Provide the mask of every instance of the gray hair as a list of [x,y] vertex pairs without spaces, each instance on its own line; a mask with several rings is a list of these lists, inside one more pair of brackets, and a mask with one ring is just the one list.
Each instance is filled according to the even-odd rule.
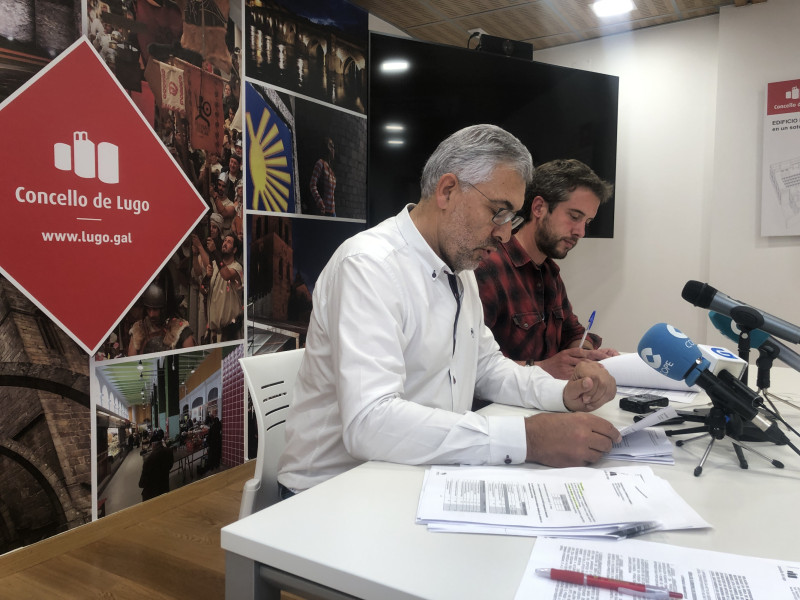
[[477,184],[488,180],[496,168],[500,166],[508,167],[518,172],[526,184],[530,182],[534,171],[530,152],[516,137],[498,126],[487,124],[480,124],[467,127],[457,131],[441,142],[428,159],[423,170],[420,182],[422,199],[427,198],[433,195],[439,180],[445,173],[453,173],[461,180],[471,184]]

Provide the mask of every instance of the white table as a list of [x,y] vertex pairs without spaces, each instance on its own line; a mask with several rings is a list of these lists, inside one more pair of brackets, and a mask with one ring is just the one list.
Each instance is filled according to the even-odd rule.
[[[307,598],[360,598],[382,600],[416,598],[443,599],[513,599],[536,538],[488,535],[433,533],[414,523],[424,468],[371,461],[296,496],[223,528],[221,538],[226,554],[226,596],[229,600],[247,598],[278,598],[276,586],[303,594]],[[789,448],[756,443],[760,450],[786,464],[779,470],[751,453],[745,453],[751,468],[742,471],[730,442],[726,439],[716,442],[699,478],[692,474],[708,443],[700,440],[674,449],[676,465],[650,465],[656,474],[668,480],[678,493],[712,525],[714,529],[647,533],[639,539],[775,559],[800,560],[800,545],[796,540],[800,516],[800,457]],[[772,389],[794,391],[793,400],[800,403],[800,374],[789,369],[773,368]],[[620,426],[630,423],[632,415],[620,410],[615,400],[596,412]],[[494,404],[482,410],[487,414],[526,414],[530,411]],[[783,413],[797,428],[800,414],[780,404]],[[634,464],[604,459],[596,467]],[[794,445],[800,441],[791,434]]]

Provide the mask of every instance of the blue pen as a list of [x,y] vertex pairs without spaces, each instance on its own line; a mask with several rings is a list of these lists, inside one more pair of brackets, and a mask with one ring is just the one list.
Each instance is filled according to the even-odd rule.
[[589,330],[591,329],[594,319],[596,312],[597,311],[593,310],[590,316],[588,321],[588,325],[584,332],[583,336],[578,347],[582,349]]

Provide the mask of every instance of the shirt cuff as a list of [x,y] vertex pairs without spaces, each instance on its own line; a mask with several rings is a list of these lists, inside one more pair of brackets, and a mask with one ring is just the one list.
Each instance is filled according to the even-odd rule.
[[532,387],[536,389],[539,395],[539,409],[554,412],[568,412],[563,400],[564,389],[568,383],[567,380],[557,379],[550,376],[540,367],[535,366],[528,369],[530,371],[529,376],[535,381]]
[[524,421],[524,417],[516,416],[487,416],[490,445],[490,451],[489,464],[495,465],[504,464],[519,464],[525,462],[527,454],[527,445]]

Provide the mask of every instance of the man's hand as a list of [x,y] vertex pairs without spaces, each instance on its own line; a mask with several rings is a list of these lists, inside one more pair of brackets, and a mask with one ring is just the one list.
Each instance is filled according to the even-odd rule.
[[598,348],[600,349],[592,350],[588,351],[587,359],[599,361],[611,357],[619,355],[619,352],[614,349],[610,348]]
[[585,466],[595,462],[611,449],[613,443],[621,441],[621,434],[611,423],[595,415],[580,413],[567,414],[559,413],[542,413],[525,418],[525,425],[527,445],[526,462],[534,462],[553,467],[562,467]]
[[587,356],[590,351],[578,348],[570,348],[561,351],[547,359],[539,361],[535,361],[535,365],[541,368],[554,377],[558,379],[571,379],[575,368],[578,363],[587,359]]
[[599,361],[609,357],[618,355],[618,351],[608,348],[603,348],[595,350],[590,350],[576,347],[566,349],[561,351],[547,359],[535,361],[535,365],[541,368],[554,377],[560,379],[569,379],[573,376],[574,370],[577,364],[583,361]]
[[570,379],[564,389],[563,396],[563,401],[566,408],[576,412],[586,412],[593,411],[614,398],[616,393],[616,381],[600,363],[588,361],[583,361],[576,366]]

